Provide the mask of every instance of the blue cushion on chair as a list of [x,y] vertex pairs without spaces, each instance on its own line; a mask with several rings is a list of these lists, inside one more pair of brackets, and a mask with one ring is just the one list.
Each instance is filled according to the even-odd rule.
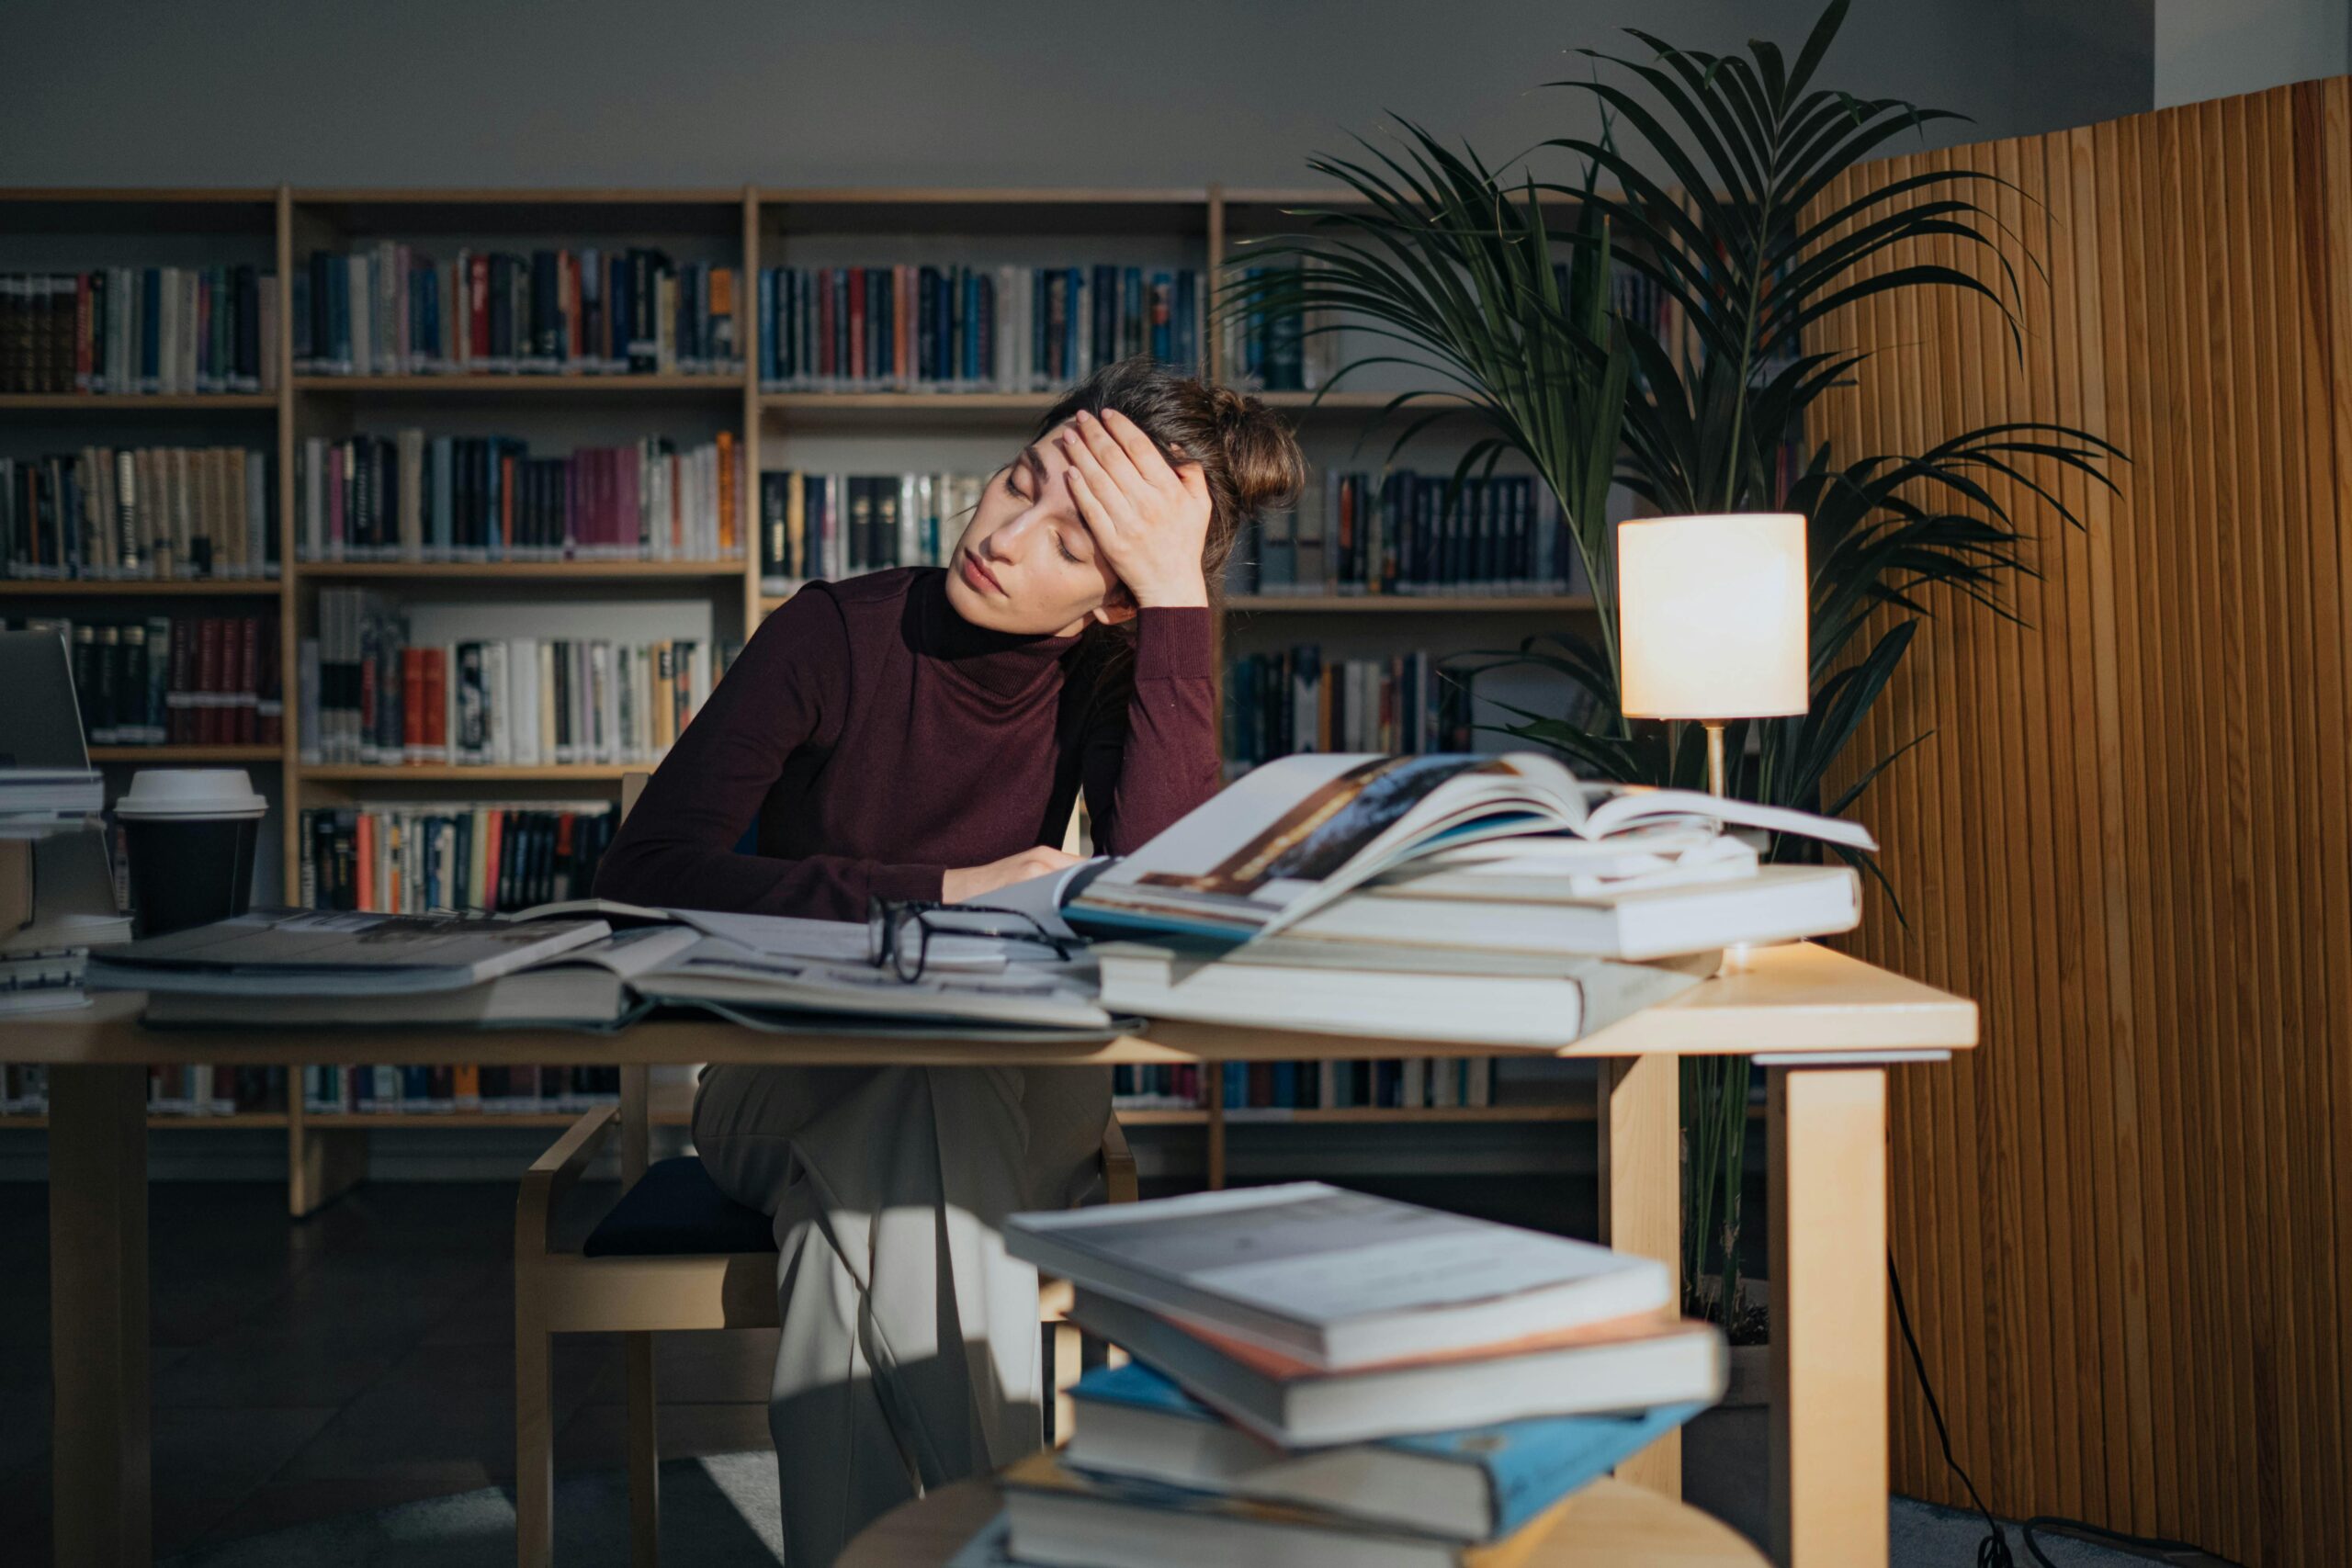
[[655,1162],[594,1230],[581,1249],[585,1256],[652,1256],[774,1252],[775,1247],[770,1217],[728,1198],[718,1187],[697,1156],[686,1156]]

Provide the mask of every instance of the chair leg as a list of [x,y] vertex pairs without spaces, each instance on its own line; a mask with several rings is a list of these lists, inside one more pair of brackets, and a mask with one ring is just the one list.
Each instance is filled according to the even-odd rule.
[[516,1295],[515,1508],[517,1568],[552,1568],[552,1438],[551,1339],[528,1281],[518,1278]]
[[654,1375],[654,1335],[647,1331],[625,1334],[628,1442],[628,1466],[633,1568],[658,1568],[660,1534],[658,1418]]

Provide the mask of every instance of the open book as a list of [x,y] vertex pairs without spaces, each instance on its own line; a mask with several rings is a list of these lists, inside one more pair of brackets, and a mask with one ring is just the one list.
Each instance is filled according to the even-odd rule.
[[1091,934],[1176,933],[1240,941],[1282,931],[1372,879],[1417,858],[1487,840],[1555,835],[1638,849],[1649,842],[1685,844],[1692,829],[1750,829],[1803,835],[1865,851],[1877,848],[1868,831],[1852,822],[1693,792],[1588,785],[1546,754],[1518,752],[1500,755],[1436,754],[1415,756],[1308,754],[1282,758],[1259,768],[1095,877],[1064,911],[1072,927]]

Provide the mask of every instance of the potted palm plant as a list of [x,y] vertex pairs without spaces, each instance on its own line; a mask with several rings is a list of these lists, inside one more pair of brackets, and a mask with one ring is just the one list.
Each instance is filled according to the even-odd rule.
[[[1867,385],[1871,367],[1831,340],[1839,310],[1905,290],[1956,289],[1994,303],[2017,336],[2023,283],[1994,244],[1993,175],[1958,169],[1894,176],[1856,167],[1949,113],[1815,85],[1848,8],[1832,0],[1792,60],[1768,40],[1716,55],[1631,30],[1645,54],[1587,52],[1591,73],[1546,85],[1598,102],[1601,133],[1559,137],[1502,169],[1399,119],[1395,148],[1308,161],[1357,199],[1296,210],[1305,227],[1243,248],[1221,310],[1260,316],[1304,310],[1313,330],[1367,334],[1374,346],[1343,363],[1323,389],[1374,364],[1412,366],[1430,389],[1397,393],[1373,424],[1392,434],[1389,457],[1442,423],[1470,432],[1457,482],[1514,456],[1532,465],[1557,499],[1596,601],[1593,625],[1560,626],[1496,658],[1552,671],[1564,684],[1559,712],[1511,708],[1510,735],[1557,750],[1586,777],[1695,786],[1705,770],[1698,726],[1630,722],[1620,710],[1611,482],[1657,513],[1787,512],[1809,518],[1812,705],[1804,716],[1736,724],[1728,738],[1731,794],[1840,815],[1912,744],[1836,768],[1942,594],[1958,593],[2007,615],[2001,581],[2031,566],[2004,494],[2032,492],[2077,526],[2050,474],[2071,469],[2101,483],[2114,446],[2066,424],[2007,423],[1970,430],[1917,453],[1847,453],[1802,442],[1806,409],[1833,388]],[[1764,1327],[1741,1286],[1738,1245],[1751,1074],[1745,1057],[1687,1060],[1683,1066],[1685,1305],[1752,1342]],[[1922,240],[1977,265],[1923,260]],[[1535,167],[1545,157],[1565,162],[1566,176]]]

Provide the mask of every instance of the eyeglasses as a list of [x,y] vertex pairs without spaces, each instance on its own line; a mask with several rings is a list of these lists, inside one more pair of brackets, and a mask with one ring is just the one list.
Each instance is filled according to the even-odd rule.
[[[868,899],[868,962],[876,967],[889,967],[901,981],[912,982],[923,974],[932,935],[978,937],[992,940],[1034,942],[1050,949],[1057,960],[1069,961],[1077,945],[1072,940],[1053,935],[1030,913],[1008,908],[916,900],[888,900],[876,896]],[[965,917],[989,917],[988,927],[960,922]],[[997,921],[1012,921],[1027,929],[992,929]]]

